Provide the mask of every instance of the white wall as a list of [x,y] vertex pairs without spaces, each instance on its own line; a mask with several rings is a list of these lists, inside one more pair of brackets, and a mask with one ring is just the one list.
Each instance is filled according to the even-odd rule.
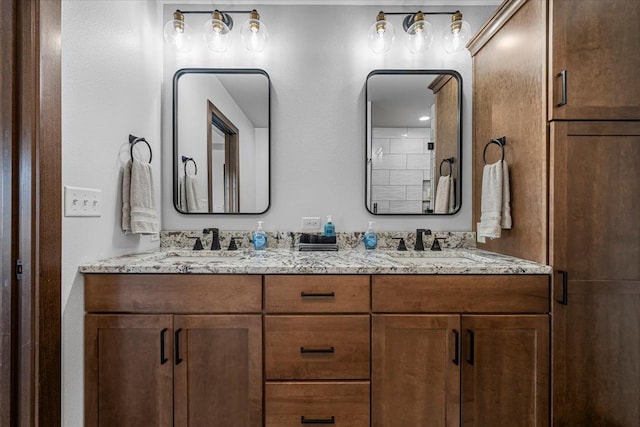
[[[239,37],[239,28],[246,17],[234,14],[236,25],[232,31],[233,46],[227,53],[218,54],[208,51],[199,35],[206,15],[187,15],[186,19],[196,30],[194,50],[187,54],[176,54],[165,47],[163,75],[163,189],[163,230],[196,229],[215,225],[223,229],[253,229],[257,219],[264,220],[266,230],[300,230],[300,216],[332,214],[338,231],[365,230],[368,220],[375,220],[379,230],[414,230],[419,227],[428,227],[435,230],[471,230],[471,59],[468,51],[448,56],[441,48],[440,33],[451,17],[447,16],[431,16],[436,33],[433,44],[426,55],[412,56],[403,46],[401,16],[390,17],[397,30],[396,42],[391,51],[384,55],[371,54],[367,46],[366,33],[381,6],[258,6],[262,18],[269,28],[270,36],[267,48],[257,55],[244,50]],[[179,214],[173,207],[168,189],[172,188],[171,160],[171,80],[175,70],[184,67],[262,68],[269,73],[272,82],[271,177],[271,209],[263,216],[191,216]],[[365,210],[365,97],[364,91],[366,76],[371,70],[384,68],[409,69],[457,69],[463,77],[463,195],[461,212],[450,217],[374,217]],[[475,32],[496,7],[462,6],[461,10]],[[190,6],[171,4],[164,7],[164,19],[168,20],[175,9],[199,9],[199,4]],[[241,8],[216,4],[216,8],[232,10]],[[416,7],[392,7],[387,10],[412,10]],[[456,10],[455,6],[433,10]]]
[[[83,330],[84,314],[83,277],[76,272],[79,264],[122,254],[150,249],[159,246],[148,238],[122,234],[120,226],[121,203],[119,175],[121,163],[128,158],[128,134],[143,136],[150,142],[154,155],[152,163],[157,185],[156,194],[160,201],[160,95],[161,80],[159,8],[155,1],[128,1],[62,0],[62,106],[63,184],[102,189],[103,215],[97,218],[62,218],[62,241],[62,384],[63,426],[83,426]],[[148,156],[146,149],[141,151],[142,156]]]

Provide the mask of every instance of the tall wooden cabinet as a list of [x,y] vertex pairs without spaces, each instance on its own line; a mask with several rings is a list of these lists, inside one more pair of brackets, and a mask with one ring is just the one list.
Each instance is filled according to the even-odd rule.
[[[640,27],[625,24],[640,16],[640,3],[632,1],[507,0],[470,43],[474,69],[474,137],[473,154],[474,222],[479,220],[484,145],[492,138],[506,135],[505,159],[510,167],[513,229],[503,231],[503,236],[479,247],[550,264],[554,267],[553,342],[553,426],[599,425],[640,426],[640,364],[640,215],[640,81],[637,77],[640,61],[637,51],[640,38]],[[493,163],[497,153],[491,151],[487,160]]]

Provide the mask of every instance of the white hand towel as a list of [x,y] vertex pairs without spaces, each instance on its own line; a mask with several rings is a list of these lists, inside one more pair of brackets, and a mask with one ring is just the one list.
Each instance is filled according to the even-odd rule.
[[124,232],[131,232],[131,212],[130,197],[131,175],[131,161],[128,161],[123,168],[122,185],[122,228]]
[[187,210],[189,212],[199,212],[199,203],[198,182],[196,177],[188,174],[185,178],[185,191]]
[[510,201],[508,174],[508,165],[502,160],[492,164],[484,166],[483,173],[481,200],[481,216],[480,221],[477,225],[477,240],[483,244],[488,236],[489,239],[501,238],[501,228],[511,228]]
[[157,211],[151,166],[147,163],[143,163],[137,160],[131,161],[130,200],[131,211],[130,218],[131,232],[141,234],[154,234],[160,232],[159,220]]
[[451,188],[452,180],[450,176],[441,176],[438,181],[435,200],[434,213],[449,213],[450,199]]
[[454,179],[450,174],[449,179],[450,179],[449,190],[449,204],[448,209],[449,207],[448,213],[450,213],[454,212],[455,208],[455,183]]
[[178,207],[181,211],[186,212],[188,212],[187,207],[186,196],[185,179],[184,175],[179,178],[178,191]]

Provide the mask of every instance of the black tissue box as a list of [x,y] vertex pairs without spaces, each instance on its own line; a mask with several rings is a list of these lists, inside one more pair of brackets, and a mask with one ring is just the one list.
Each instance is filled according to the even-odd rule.
[[300,243],[326,244],[336,244],[337,241],[335,236],[328,237],[330,236],[325,236],[314,234],[302,234],[300,238]]

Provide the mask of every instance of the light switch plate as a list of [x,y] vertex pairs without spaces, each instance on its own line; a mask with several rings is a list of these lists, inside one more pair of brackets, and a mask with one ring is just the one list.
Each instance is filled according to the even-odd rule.
[[65,209],[63,214],[67,217],[100,217],[102,214],[102,202],[101,191],[102,190],[69,186],[64,186],[64,203]]

